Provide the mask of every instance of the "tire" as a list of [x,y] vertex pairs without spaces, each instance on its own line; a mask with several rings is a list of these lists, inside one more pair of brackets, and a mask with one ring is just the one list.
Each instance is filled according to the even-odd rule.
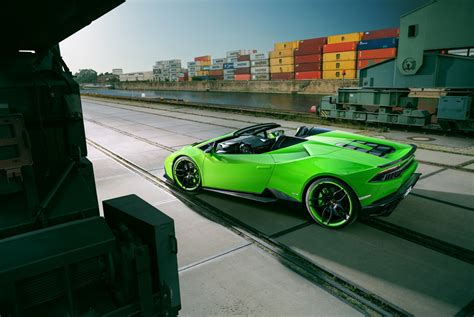
[[308,188],[305,195],[305,203],[307,211],[316,223],[324,227],[334,229],[342,228],[349,225],[356,220],[360,209],[360,205],[357,197],[353,190],[348,185],[337,179],[328,177],[314,180]]
[[182,156],[175,160],[173,164],[172,173],[173,171],[173,178],[177,186],[181,189],[188,192],[196,192],[200,190],[201,186],[201,177],[199,169],[196,163],[190,158],[186,156]]

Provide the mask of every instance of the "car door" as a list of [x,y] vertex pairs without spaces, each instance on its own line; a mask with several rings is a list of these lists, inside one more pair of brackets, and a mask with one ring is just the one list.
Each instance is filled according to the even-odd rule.
[[253,193],[262,193],[266,187],[272,174],[274,166],[274,161],[271,155],[265,153],[259,154],[221,154],[213,152],[205,154],[203,166],[203,186],[212,188]]

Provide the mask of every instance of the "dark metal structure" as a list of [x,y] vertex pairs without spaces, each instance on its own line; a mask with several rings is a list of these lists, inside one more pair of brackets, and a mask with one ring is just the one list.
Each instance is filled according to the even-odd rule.
[[[422,127],[431,123],[431,115],[428,111],[417,109],[419,99],[428,89],[429,95],[438,98],[437,114],[438,122],[442,128],[457,130],[474,131],[473,101],[474,91],[474,56],[469,53],[474,47],[474,2],[470,0],[434,0],[429,3],[400,17],[400,37],[397,58],[364,68],[359,71],[359,87],[339,88],[337,95],[324,97],[319,108],[319,113],[322,117]],[[465,49],[466,56],[449,54],[451,49]]]
[[1,35],[0,58],[0,316],[176,316],[180,308],[180,298],[177,268],[177,246],[173,220],[133,194],[103,202],[104,217],[100,216],[92,164],[87,158],[87,153],[79,89],[61,56],[58,43],[120,4],[124,0],[57,0],[35,1],[21,0],[0,5],[0,29]]

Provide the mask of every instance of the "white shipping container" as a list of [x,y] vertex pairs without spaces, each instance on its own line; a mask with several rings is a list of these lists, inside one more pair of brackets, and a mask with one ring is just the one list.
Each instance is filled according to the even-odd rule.
[[224,69],[223,72],[224,75],[234,75],[235,73],[235,69]]
[[226,59],[224,58],[215,58],[217,59],[213,59],[212,62],[214,64],[222,64],[226,62]]
[[210,70],[222,70],[223,68],[223,64],[214,64],[210,66]]
[[191,67],[198,66],[197,62],[193,61],[192,62],[188,62],[187,64],[189,69],[190,66]]
[[234,68],[245,68],[250,67],[250,61],[242,61],[238,62],[239,61],[235,62],[234,63]]
[[189,66],[188,69],[190,72],[195,72],[200,71],[200,67],[198,66]]
[[267,72],[267,74],[258,74],[252,75],[252,80],[270,80],[270,76]]
[[226,54],[227,58],[232,58],[236,57],[235,58],[241,55],[245,55],[244,50],[235,50],[231,51],[228,51]]
[[251,68],[251,73],[254,74],[264,74],[269,73],[269,67],[267,66],[265,67],[255,67]]
[[253,62],[253,60],[263,60],[268,59],[268,53],[254,53],[250,55],[250,58]]
[[227,63],[233,63],[238,62],[238,57],[231,57],[227,58]]
[[224,75],[223,79],[226,80],[234,80],[234,75],[233,74],[231,75]]
[[189,77],[193,77],[197,76],[197,72],[191,71],[189,71],[188,74]]
[[265,59],[261,60],[255,60],[251,61],[251,67],[256,67],[269,66],[269,62],[268,59]]

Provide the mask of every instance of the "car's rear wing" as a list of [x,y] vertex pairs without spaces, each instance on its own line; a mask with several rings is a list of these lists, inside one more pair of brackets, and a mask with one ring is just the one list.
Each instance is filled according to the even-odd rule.
[[404,155],[400,158],[394,161],[378,166],[380,168],[390,167],[391,166],[404,161],[412,156],[415,152],[417,148],[418,147],[414,144],[410,144],[411,148],[409,152]]

